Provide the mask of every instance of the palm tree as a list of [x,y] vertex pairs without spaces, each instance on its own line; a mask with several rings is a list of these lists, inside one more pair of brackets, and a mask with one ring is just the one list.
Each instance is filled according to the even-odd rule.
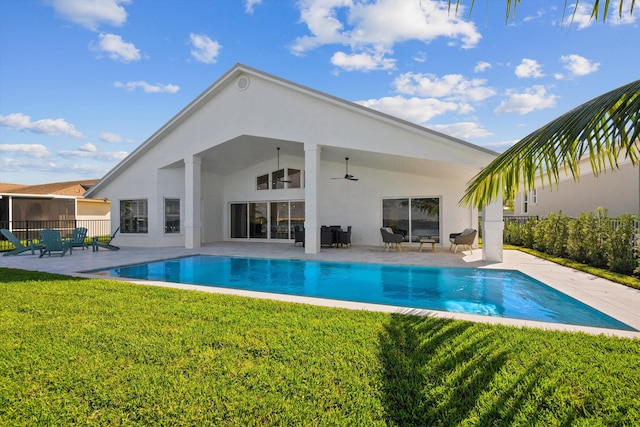
[[[546,180],[549,185],[559,182],[561,167],[576,179],[580,178],[578,164],[581,158],[588,155],[594,175],[611,168],[616,168],[619,156],[624,155],[635,165],[639,164],[640,152],[639,142],[640,134],[640,79],[604,94],[568,112],[527,136],[499,156],[471,180],[461,201],[462,205],[480,207],[490,204],[503,194],[510,196],[523,189],[527,190],[535,188],[536,178],[540,178],[544,186]],[[612,0],[593,0],[591,18],[606,20]],[[516,7],[521,0],[506,0],[507,10],[507,19],[516,12]],[[622,18],[625,0],[619,0],[618,14]],[[630,6],[628,14],[633,13],[636,0],[626,0]],[[449,7],[454,3],[457,10],[462,0],[449,0]],[[579,1],[575,0],[574,14]],[[565,0],[565,12],[569,6]],[[470,1],[473,9],[474,0]]]
[[611,168],[617,168],[619,159],[623,154],[636,166],[640,160],[640,79],[595,98],[568,112],[525,137],[500,155],[471,180],[461,201],[461,205],[482,207],[497,199],[503,191],[506,195],[515,194],[521,189],[529,190],[535,187],[536,178],[541,179],[543,185],[559,182],[561,168],[571,174],[577,180],[579,176],[578,162],[588,154],[594,175]]

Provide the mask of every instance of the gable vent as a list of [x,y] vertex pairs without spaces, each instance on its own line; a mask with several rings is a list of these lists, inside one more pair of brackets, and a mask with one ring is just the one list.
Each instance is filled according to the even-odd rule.
[[248,76],[244,75],[243,75],[239,77],[238,78],[236,82],[238,90],[243,91],[244,91],[249,87],[250,81]]

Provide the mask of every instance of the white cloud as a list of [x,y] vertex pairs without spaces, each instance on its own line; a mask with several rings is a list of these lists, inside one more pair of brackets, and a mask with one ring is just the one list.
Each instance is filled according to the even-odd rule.
[[83,136],[81,132],[77,131],[74,126],[61,118],[57,119],[43,119],[32,122],[31,117],[20,113],[14,113],[6,116],[0,116],[0,126],[11,128],[17,130],[28,130],[37,133],[51,135],[67,135],[75,138],[79,138]]
[[516,67],[515,72],[516,76],[520,78],[539,78],[544,76],[541,70],[542,68],[540,64],[536,61],[528,58],[524,58],[521,63],[521,64]]
[[526,16],[523,20],[523,22],[528,22],[536,20],[542,18],[545,14],[546,13],[544,9],[540,9],[536,11],[536,13]]
[[[592,3],[587,3],[579,2],[572,10],[568,10],[565,16],[564,24],[575,26],[580,30],[587,28],[597,21],[591,16],[592,10]],[[610,8],[607,15],[606,22],[612,25],[625,25],[634,24],[637,19],[637,12],[635,15],[631,14],[632,1],[624,1],[624,7],[621,17],[618,6],[615,1],[609,4]],[[598,20],[602,20],[604,12],[604,8],[599,8]],[[608,1],[603,3],[607,5]]]
[[100,136],[100,140],[110,143],[119,143],[124,141],[123,137],[120,135],[114,133],[108,132],[102,132]]
[[176,85],[170,84],[152,84],[142,81],[132,81],[124,83],[117,81],[113,83],[115,88],[122,88],[128,91],[132,91],[138,88],[142,88],[145,93],[175,93],[179,91],[180,87]]
[[378,99],[374,99],[363,101],[356,101],[356,103],[378,111],[392,115],[414,123],[425,123],[434,117],[450,112],[458,111],[464,107],[457,103],[442,101],[431,98],[406,98],[399,95],[394,97],[385,97]]
[[488,69],[492,68],[492,66],[489,62],[483,61],[479,61],[474,68],[474,72],[479,73],[486,71]]
[[523,93],[518,93],[514,91],[507,91],[508,99],[503,102],[493,111],[498,114],[511,113],[516,113],[522,115],[527,114],[533,111],[549,108],[555,106],[555,102],[558,97],[555,95],[547,94],[546,89],[542,86],[537,85],[525,90]]
[[50,0],[51,4],[58,15],[65,19],[75,23],[95,32],[101,23],[103,23],[114,26],[121,26],[126,22],[127,14],[125,10],[121,5],[130,3],[130,0]]
[[222,47],[217,41],[211,40],[208,36],[191,33],[190,36],[190,40],[193,46],[191,54],[194,58],[200,62],[210,64],[215,63]]
[[261,4],[262,2],[262,0],[245,0],[245,12],[251,14],[253,14],[254,10],[254,7]]
[[107,53],[108,57],[114,60],[127,63],[133,61],[137,61],[141,59],[141,55],[139,49],[136,48],[134,44],[123,41],[122,36],[106,33],[99,34],[99,41],[97,44],[93,43],[89,44],[91,49],[97,52],[103,52]]
[[67,158],[78,158],[78,157],[97,160],[110,162],[122,160],[129,154],[123,151],[111,152],[100,152],[95,145],[91,143],[88,143],[81,146],[76,150],[62,150],[57,153],[60,157]]
[[[56,164],[50,161],[36,160],[32,157],[28,159],[21,160],[4,157],[0,157],[0,169],[3,173],[18,172],[48,171],[53,170],[56,166]],[[66,170],[62,172],[69,172]]]
[[571,9],[567,10],[565,14],[565,18],[563,24],[567,24],[573,26],[577,26],[577,29],[580,30],[589,27],[594,22],[591,17],[591,5],[589,4],[577,3],[571,11]]
[[481,101],[496,94],[495,90],[489,87],[484,86],[487,80],[481,79],[467,79],[463,76],[459,74],[449,74],[439,78],[431,74],[422,74],[409,72],[403,74],[396,78],[393,83],[398,93],[409,95],[415,95],[425,97],[435,97],[442,98],[453,101]]
[[474,122],[458,122],[458,123],[434,125],[428,125],[429,128],[442,133],[461,139],[470,139],[487,137],[493,135],[490,131],[487,130],[478,123]]
[[507,149],[517,143],[520,140],[506,140],[504,141],[500,141],[488,143],[481,144],[482,146],[493,150],[499,152],[501,152]]
[[621,17],[619,13],[619,9],[613,7],[607,18],[607,22],[609,22],[613,25],[627,25],[634,24],[636,21],[638,16],[636,9],[633,10],[637,13],[632,14],[630,10],[632,3],[630,0],[627,0],[624,5],[625,6]]
[[589,74],[597,71],[600,65],[599,63],[591,61],[579,55],[575,54],[565,55],[561,56],[560,61],[564,63],[564,68],[568,70],[572,74],[575,76],[581,76]]
[[97,148],[94,144],[90,143],[87,143],[79,147],[79,150],[82,151],[90,153],[94,153],[97,152]]
[[28,156],[34,158],[46,158],[51,156],[51,154],[46,146],[39,144],[0,144],[0,152],[9,153]]
[[[407,41],[416,40],[428,43],[439,38],[447,38],[457,43],[463,48],[474,48],[482,37],[472,22],[465,21],[457,17],[465,15],[449,13],[446,2],[418,1],[375,0],[368,2],[356,2],[349,0],[303,0],[298,3],[301,21],[306,24],[310,34],[296,39],[291,48],[294,54],[301,55],[308,51],[324,45],[336,44],[351,47],[352,54],[342,54],[345,59],[365,52],[372,58],[381,58],[392,52],[393,45]],[[352,63],[345,60],[345,65],[351,67]]]
[[352,71],[357,70],[364,71],[392,69],[395,67],[396,59],[390,59],[379,53],[371,54],[367,53],[349,54],[342,52],[336,52],[331,59],[332,64],[347,71]]

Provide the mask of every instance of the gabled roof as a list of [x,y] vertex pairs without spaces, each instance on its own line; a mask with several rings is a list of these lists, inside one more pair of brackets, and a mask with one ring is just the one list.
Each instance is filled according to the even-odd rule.
[[130,164],[140,157],[162,139],[201,108],[213,97],[225,88],[228,84],[241,75],[245,74],[251,77],[257,77],[322,100],[330,104],[372,117],[388,124],[411,130],[418,133],[429,134],[433,137],[464,148],[473,151],[492,156],[498,156],[496,152],[404,120],[322,92],[238,63],[229,70],[191,102],[111,170],[94,186],[88,192],[86,196],[90,197],[102,188]]
[[36,195],[53,195],[68,196],[83,197],[87,190],[100,181],[96,179],[91,180],[87,180],[63,182],[34,185],[24,185],[16,184],[0,183],[0,193],[5,194]]

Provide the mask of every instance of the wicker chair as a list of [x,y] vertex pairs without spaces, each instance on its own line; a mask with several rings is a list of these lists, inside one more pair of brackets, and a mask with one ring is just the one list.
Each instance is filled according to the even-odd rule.
[[390,227],[381,227],[380,230],[382,237],[383,242],[385,246],[385,250],[388,251],[389,245],[394,245],[398,251],[402,251],[401,243],[404,241],[402,234],[395,234]]
[[468,228],[459,233],[454,233],[450,234],[449,238],[450,242],[450,251],[455,245],[454,253],[456,253],[459,245],[463,247],[463,251],[465,246],[472,252],[472,246],[476,236],[478,230]]

